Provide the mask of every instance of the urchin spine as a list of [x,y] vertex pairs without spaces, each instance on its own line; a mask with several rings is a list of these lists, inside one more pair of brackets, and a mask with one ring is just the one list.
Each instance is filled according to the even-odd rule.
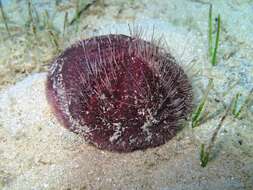
[[51,67],[48,77],[48,82],[47,86],[48,98],[53,105],[54,111],[64,126],[74,132],[81,134],[90,142],[100,148],[127,152],[137,149],[155,146],[162,144],[168,139],[175,134],[176,128],[179,124],[180,120],[184,119],[191,108],[191,87],[182,69],[175,63],[175,59],[162,48],[152,42],[147,42],[141,39],[140,36],[130,37],[122,35],[110,35],[96,37],[79,42],[63,52],[55,61]]

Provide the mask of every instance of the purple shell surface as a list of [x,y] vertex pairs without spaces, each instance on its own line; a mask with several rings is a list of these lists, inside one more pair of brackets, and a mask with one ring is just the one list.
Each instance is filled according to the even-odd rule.
[[139,38],[122,35],[112,35],[98,36],[80,41],[64,51],[52,64],[49,71],[46,86],[47,98],[56,116],[62,125],[68,129],[83,136],[86,141],[101,149],[120,152],[129,152],[135,150],[153,147],[163,144],[174,136],[180,128],[181,121],[186,118],[191,110],[192,98],[192,93],[191,86],[186,75],[179,65],[177,65],[175,59],[162,48]]

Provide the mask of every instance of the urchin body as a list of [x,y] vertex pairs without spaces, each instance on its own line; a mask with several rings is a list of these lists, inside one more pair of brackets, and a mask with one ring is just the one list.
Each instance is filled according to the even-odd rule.
[[163,144],[174,136],[179,129],[181,121],[186,118],[191,109],[192,96],[191,87],[186,75],[179,65],[177,65],[175,59],[162,48],[151,42],[144,41],[138,37],[133,37],[122,35],[104,35],[84,40],[74,45],[63,52],[53,63],[49,71],[46,88],[47,92],[47,97],[59,121],[68,129],[83,136],[85,140],[101,149],[122,152],[129,152],[134,150],[157,146]]

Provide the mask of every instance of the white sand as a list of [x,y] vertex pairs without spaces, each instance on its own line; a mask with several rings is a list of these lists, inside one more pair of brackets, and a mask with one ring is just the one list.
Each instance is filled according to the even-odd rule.
[[[233,190],[246,189],[251,190],[253,186],[253,130],[250,118],[242,121],[234,119],[230,116],[226,119],[212,153],[212,159],[205,168],[201,168],[199,162],[199,144],[207,142],[218,123],[221,115],[215,117],[194,130],[187,126],[174,138],[163,146],[152,149],[125,154],[120,154],[101,151],[85,143],[81,138],[65,129],[60,125],[51,112],[45,97],[45,88],[46,72],[30,76],[13,86],[7,87],[0,92],[0,189],[12,190],[47,189],[88,189],[92,190],[101,189],[105,190],[116,189],[124,190],[134,189],[147,190],[151,189],[172,190],[193,189],[191,190],[216,189]],[[250,21],[250,7],[247,2],[237,5],[236,1],[229,3],[214,1],[214,10],[222,13],[223,41],[220,49],[219,64],[215,69],[211,70],[210,64],[206,58],[206,35],[208,6],[198,1],[148,1],[142,0],[131,7],[129,1],[126,5],[119,1],[107,7],[102,17],[88,16],[83,22],[99,30],[100,34],[115,30],[119,33],[127,33],[126,20],[130,23],[135,19],[145,28],[151,27],[156,24],[157,36],[164,34],[171,52],[176,56],[182,66],[186,69],[190,65],[195,64],[192,70],[187,71],[190,76],[197,71],[200,72],[192,78],[196,103],[201,98],[201,90],[206,86],[208,77],[214,77],[215,90],[223,98],[222,93],[226,91],[230,83],[239,80],[239,85],[225,97],[224,101],[228,103],[236,92],[241,92],[245,95],[252,86],[253,70],[253,54],[249,52],[253,47],[252,43],[253,39]],[[207,109],[211,112],[222,106],[214,101],[215,92],[211,92]],[[237,51],[234,56],[227,58],[233,51]],[[119,14],[118,12],[123,6],[124,10]],[[239,25],[239,30],[233,30]]]
[[[223,143],[219,144],[220,148],[214,160],[209,163],[208,167],[202,169],[199,164],[199,149],[194,142],[194,135],[190,129],[186,128],[174,139],[162,146],[144,151],[136,151],[132,153],[124,154],[111,153],[102,151],[84,143],[79,137],[60,126],[51,112],[45,98],[45,88],[44,84],[46,75],[44,73],[34,75],[22,81],[15,86],[1,92],[0,97],[1,108],[0,115],[1,124],[0,133],[0,138],[1,142],[0,147],[0,169],[1,183],[4,189],[18,190],[23,189],[128,189],[237,189],[243,189],[252,185],[250,176],[252,171],[252,166],[249,159],[243,151],[229,143]],[[230,141],[232,140],[227,137],[223,137]]]

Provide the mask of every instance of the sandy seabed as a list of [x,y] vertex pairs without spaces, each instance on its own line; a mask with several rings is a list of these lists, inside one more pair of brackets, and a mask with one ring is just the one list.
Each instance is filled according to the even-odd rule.
[[252,161],[238,150],[223,148],[229,146],[225,144],[206,168],[200,167],[199,158],[199,148],[194,141],[195,138],[192,130],[186,128],[175,138],[162,146],[144,151],[136,151],[132,153],[122,154],[108,152],[99,150],[92,146],[87,144],[79,137],[60,126],[55,118],[46,102],[45,93],[45,85],[46,73],[32,75],[14,86],[0,93],[0,102],[4,110],[0,111],[1,126],[0,130],[1,170],[1,184],[3,189],[67,189],[178,189],[243,189],[252,185],[252,177],[250,177],[252,170]]
[[[253,129],[249,119],[241,121],[228,116],[220,132],[212,154],[212,159],[205,168],[200,167],[199,152],[200,143],[206,143],[217,126],[221,116],[219,115],[209,120],[200,127],[193,130],[188,125],[174,138],[165,144],[156,148],[124,154],[113,153],[99,150],[92,146],[85,143],[83,139],[63,128],[58,122],[52,113],[45,97],[45,89],[46,73],[37,73],[29,76],[13,85],[4,87],[0,92],[0,189],[10,190],[47,189],[59,189],[66,190],[75,189],[106,190],[112,189],[127,190],[131,189],[142,190],[156,189],[163,190],[180,190],[187,189],[198,190],[208,189],[240,190],[244,189],[249,190],[253,189]],[[219,59],[219,65],[213,69],[206,57],[206,34],[208,6],[201,1],[185,1],[181,0],[176,2],[164,1],[140,1],[133,6],[126,7],[123,2],[108,1],[108,5],[104,17],[88,16],[84,22],[88,23],[98,30],[100,34],[111,32],[128,34],[128,26],[125,21],[139,23],[147,31],[155,25],[158,37],[162,35],[167,42],[168,48],[182,66],[186,70],[192,81],[196,103],[198,103],[209,78],[214,78],[214,85],[216,92],[211,93],[207,107],[210,113],[221,106],[214,101],[214,97],[219,97],[227,90],[230,83],[239,80],[239,85],[228,95],[224,98],[224,102],[228,103],[236,92],[241,92],[244,96],[252,86],[253,68],[252,64],[253,59],[252,48],[253,37],[249,31],[253,28],[249,21],[253,16],[249,14],[253,3],[244,0],[240,5],[235,1],[221,3],[214,1],[214,9],[222,15],[222,42]],[[241,26],[239,31],[232,30],[235,25]]]

